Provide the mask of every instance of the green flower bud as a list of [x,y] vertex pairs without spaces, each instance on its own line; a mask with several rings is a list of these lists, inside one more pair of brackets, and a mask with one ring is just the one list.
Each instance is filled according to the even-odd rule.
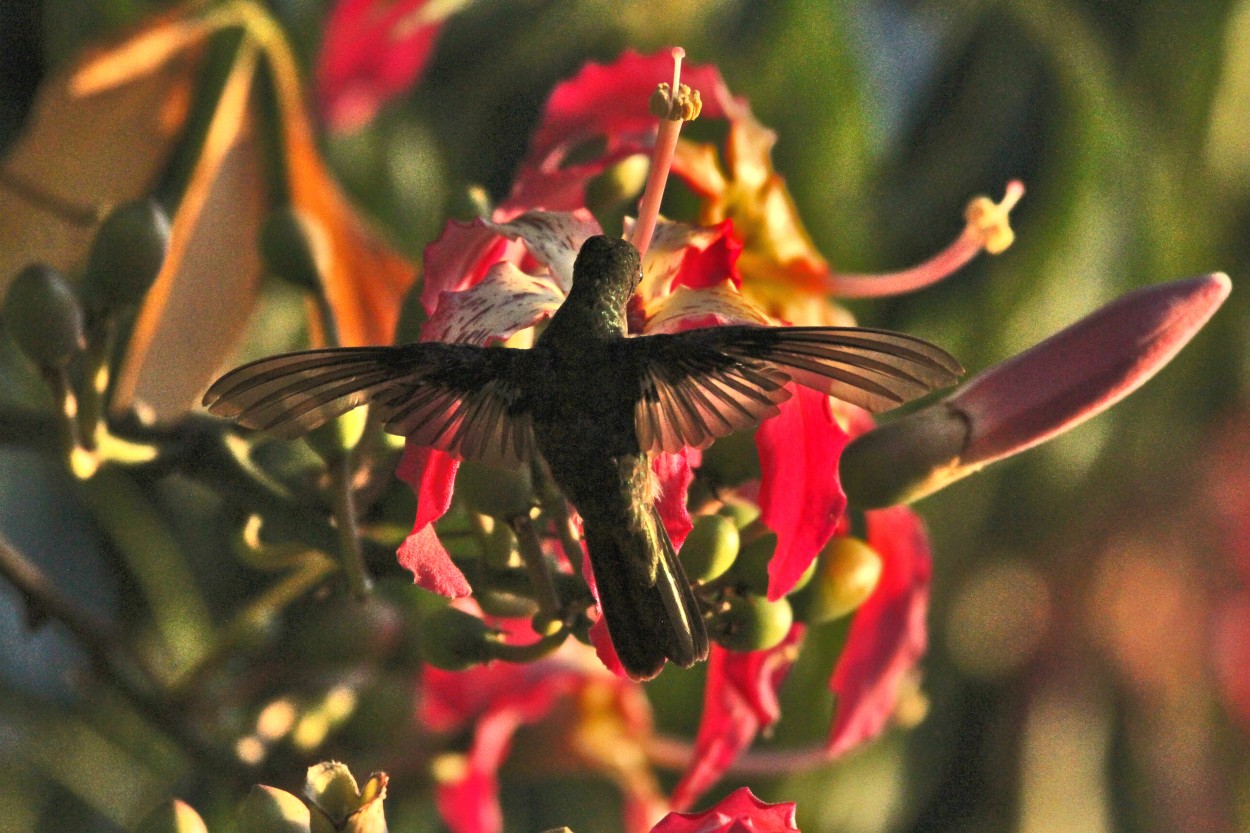
[[4,327],[22,351],[40,367],[62,367],[85,345],[82,310],[71,287],[58,270],[44,264],[32,264],[20,271],[10,284],[3,301],[2,318]]
[[483,662],[490,658],[488,639],[491,630],[480,618],[447,605],[422,619],[419,636],[422,655],[427,663],[441,669],[455,671]]
[[880,555],[864,541],[850,536],[834,538],[827,544],[818,561],[817,575],[810,588],[803,618],[810,624],[819,624],[840,618],[852,612],[871,596],[879,581],[883,567]]
[[593,213],[597,215],[612,213],[634,201],[644,188],[650,167],[649,160],[645,155],[637,154],[626,158],[617,164],[609,167],[599,175],[591,179],[586,188],[586,206]]
[[238,833],[310,833],[310,815],[307,806],[297,797],[286,791],[263,785],[255,785],[240,805],[238,811]]
[[388,778],[385,773],[373,773],[361,789],[357,788],[356,781],[344,764],[330,761],[309,768],[304,792],[312,807],[310,815],[312,833],[328,833],[340,831],[344,833],[387,833],[383,808]]
[[773,602],[763,596],[748,595],[729,597],[724,609],[716,614],[709,629],[712,639],[725,648],[736,651],[764,650],[775,646],[781,642],[789,632],[794,620],[792,610],[788,600],[783,598]]
[[729,570],[738,554],[740,539],[737,526],[731,518],[717,514],[700,516],[696,520],[680,551],[680,558],[691,580],[706,582],[716,578]]
[[850,504],[863,508],[878,508],[912,502],[946,485],[950,480],[949,473],[956,468],[969,437],[969,424],[966,417],[943,402],[874,429],[856,438],[843,450],[839,465],[841,482]]
[[466,461],[460,465],[455,484],[456,493],[465,500],[470,508],[482,514],[504,520],[528,515],[532,508],[537,504],[533,492],[533,484],[530,470],[527,465],[514,469],[507,469]]
[[137,833],[208,833],[206,825],[196,811],[180,799],[173,799],[155,810],[137,827]]
[[317,221],[290,205],[274,208],[266,218],[261,229],[259,243],[262,260],[269,273],[298,287],[316,293],[324,292],[323,277],[328,259],[328,241],[324,230]]
[[463,189],[458,189],[452,194],[447,202],[446,213],[448,217],[462,221],[469,221],[479,218],[489,219],[494,209],[487,189],[478,184],[470,184]]
[[163,208],[154,199],[146,198],[118,205],[104,220],[93,239],[83,280],[85,291],[107,308],[135,306],[142,300],[160,272],[166,258],[170,234],[170,222]]

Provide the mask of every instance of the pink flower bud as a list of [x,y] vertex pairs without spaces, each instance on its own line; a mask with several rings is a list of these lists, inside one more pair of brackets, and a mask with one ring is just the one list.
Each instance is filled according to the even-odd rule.
[[1136,290],[1013,358],[980,374],[943,402],[862,436],[845,449],[841,463],[842,483],[853,503],[868,508],[912,501],[936,491],[994,461],[1032,447],[1074,427],[1118,402],[1163,368],[1203,326],[1232,290],[1228,276],[1215,273]]

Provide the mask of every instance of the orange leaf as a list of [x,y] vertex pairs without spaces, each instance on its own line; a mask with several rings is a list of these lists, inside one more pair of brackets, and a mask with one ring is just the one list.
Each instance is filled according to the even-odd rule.
[[257,237],[265,207],[258,147],[250,129],[249,100],[258,60],[257,46],[245,39],[223,89],[192,176],[173,219],[168,256],[141,309],[113,397],[113,408],[137,407],[156,420],[176,419],[193,407],[238,340],[256,300],[260,275]]
[[386,344],[392,342],[403,297],[415,278],[415,267],[388,246],[385,241],[363,222],[331,176],[317,150],[296,65],[284,42],[269,42],[266,54],[271,66],[282,118],[292,201],[296,208],[314,219],[325,229],[330,244],[325,280],[326,295],[337,320],[343,345]]

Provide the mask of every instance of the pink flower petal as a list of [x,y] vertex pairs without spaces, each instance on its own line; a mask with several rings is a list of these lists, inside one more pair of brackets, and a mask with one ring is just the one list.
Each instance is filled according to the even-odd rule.
[[691,764],[675,788],[671,799],[674,809],[685,810],[719,780],[742,752],[750,746],[760,731],[773,725],[780,716],[777,692],[797,657],[797,647],[804,633],[803,625],[797,624],[780,644],[768,650],[738,653],[713,645],[710,654],[703,712],[695,743],[695,751]]
[[[493,663],[465,672],[443,672],[429,668],[423,677],[423,698],[440,695],[444,705],[451,701],[447,691],[438,691],[445,686],[457,694],[472,693],[479,702],[486,701],[475,718],[474,737],[463,773],[458,777],[446,779],[436,786],[435,796],[440,815],[453,833],[501,833],[502,817],[498,802],[498,771],[509,751],[514,734],[521,725],[538,721],[551,711],[560,699],[572,692],[584,677],[583,673],[564,670],[550,663],[524,667],[510,666],[503,663]],[[463,712],[464,719],[470,719],[470,713]],[[489,692],[486,698],[481,697],[482,691]]]
[[[632,154],[649,152],[654,143],[657,121],[646,105],[658,83],[672,79],[672,51],[665,50],[645,57],[629,50],[611,65],[586,64],[576,77],[557,86],[548,100],[544,113],[506,205],[568,211],[585,205],[585,183],[612,164]],[[704,117],[721,119],[734,104],[716,68],[685,63],[682,70],[682,81],[701,93]],[[565,164],[569,153],[595,141],[603,141],[605,150],[589,163]]]
[[582,207],[566,212],[528,211],[505,222],[497,223],[485,222],[486,227],[507,238],[521,240],[536,260],[548,269],[554,281],[562,292],[567,294],[572,284],[573,265],[577,255],[586,239],[602,233],[601,227],[591,214]]
[[396,476],[410,486],[417,498],[417,508],[413,531],[400,546],[398,556],[401,565],[413,572],[417,585],[453,599],[468,596],[472,591],[466,579],[437,538],[432,523],[446,513],[451,503],[458,461],[444,452],[408,444],[396,470]]
[[422,588],[449,598],[460,598],[472,595],[472,589],[464,575],[454,564],[450,555],[440,542],[432,525],[428,524],[417,528],[407,536],[397,551],[397,557],[401,565],[413,573],[415,583]]
[[839,457],[849,438],[834,418],[829,397],[806,388],[797,388],[796,395],[781,405],[781,414],[763,422],[755,435],[761,468],[760,504],[762,522],[779,536],[777,547],[769,566],[769,599],[776,600],[788,594],[836,529],[846,507],[846,499],[838,478]]
[[[414,85],[425,66],[443,22],[452,9],[429,0],[341,0],[330,14],[316,68],[317,99],[329,126],[335,131],[350,131],[360,128],[375,116],[383,104]],[[433,6],[439,13],[430,13],[426,6]]]
[[549,277],[529,275],[507,261],[493,265],[481,281],[468,289],[442,293],[436,310],[422,328],[422,340],[466,343],[484,345],[493,341],[501,341],[553,314],[563,301],[566,294]]
[[969,382],[947,401],[970,420],[969,440],[960,457],[962,466],[979,466],[1035,446],[1075,426],[1115,404],[1157,373],[1202,327],[1230,293],[1231,284],[1227,276],[1219,273],[1144,288],[1131,292],[1025,352],[994,367]]
[[738,292],[728,280],[714,287],[696,290],[680,285],[653,309],[644,329],[647,334],[680,332],[685,330],[708,326],[719,326],[745,323],[767,325],[773,323]]
[[748,788],[743,787],[732,793],[714,807],[701,813],[671,813],[663,819],[652,829],[651,833],[727,833],[738,830],[754,833],[797,833],[795,814],[796,805],[792,803],[769,804],[755,797]]
[[844,649],[829,683],[836,697],[834,721],[827,744],[828,753],[835,757],[877,736],[883,730],[895,708],[899,683],[925,652],[927,641],[926,620],[931,572],[931,561],[928,539],[921,519],[906,507],[896,507],[866,513],[869,544],[882,556],[883,569],[877,588],[855,614]]
[[521,243],[512,243],[499,236],[498,232],[479,219],[468,222],[452,220],[444,228],[439,238],[426,247],[423,258],[424,267],[422,281],[421,302],[428,315],[433,315],[443,293],[460,291],[475,285],[484,278],[491,266],[503,260],[518,262],[523,252]]
[[701,455],[698,449],[687,448],[675,454],[657,454],[652,461],[652,468],[659,481],[660,493],[656,506],[670,539],[678,550],[694,525],[687,508],[688,489],[694,478],[693,467],[698,465]]
[[[694,226],[681,223],[661,221],[657,225],[649,247],[643,260],[643,279],[638,291],[646,301],[667,297],[675,285],[699,289],[710,288],[728,281],[737,289],[742,282],[735,265],[742,248],[741,242],[734,237],[731,223],[727,221],[708,227]],[[625,234],[628,239],[632,227],[632,223],[626,223]]]

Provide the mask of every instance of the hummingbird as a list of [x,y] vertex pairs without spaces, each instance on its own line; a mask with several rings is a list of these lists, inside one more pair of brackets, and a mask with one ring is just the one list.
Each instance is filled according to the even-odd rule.
[[962,369],[956,360],[937,346],[904,334],[871,328],[743,325],[706,327],[675,333],[629,336],[626,307],[642,278],[638,249],[625,240],[596,235],[586,240],[576,256],[570,292],[529,349],[430,342],[391,346],[314,349],[260,359],[225,374],[208,389],[203,402],[210,412],[283,437],[296,437],[355,407],[368,403],[387,431],[468,460],[513,467],[541,458],[555,483],[582,518],[585,541],[609,635],[625,670],[636,681],[654,677],[668,660],[684,668],[706,658],[709,646],[702,609],[655,508],[657,488],[650,461],[654,454],[698,448],[777,414],[792,381],[878,413],[955,382]]

